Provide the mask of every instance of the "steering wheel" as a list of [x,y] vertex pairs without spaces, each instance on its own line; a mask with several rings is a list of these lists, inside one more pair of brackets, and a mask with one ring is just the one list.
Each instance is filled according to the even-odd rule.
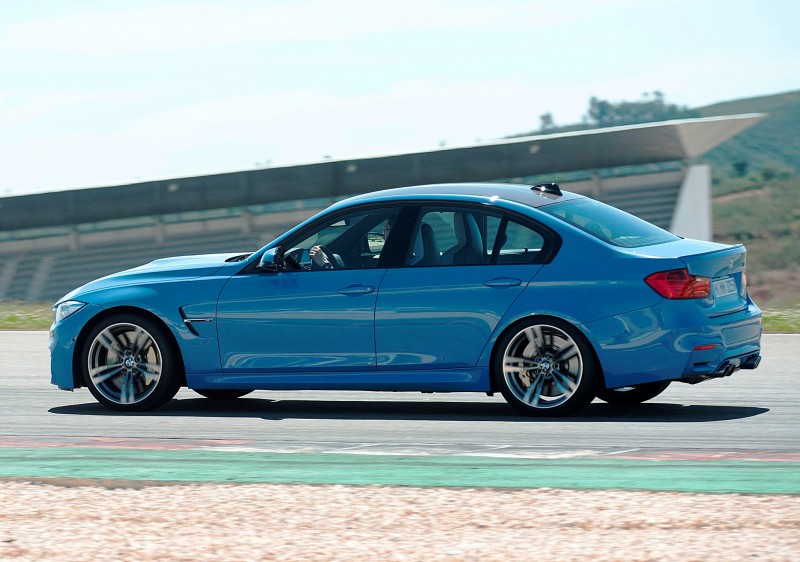
[[[331,268],[335,269],[339,269],[342,267],[336,259],[334,254],[327,247],[323,245],[315,245],[319,253],[331,264]],[[318,265],[312,259],[312,264],[316,265],[316,267],[321,267]]]

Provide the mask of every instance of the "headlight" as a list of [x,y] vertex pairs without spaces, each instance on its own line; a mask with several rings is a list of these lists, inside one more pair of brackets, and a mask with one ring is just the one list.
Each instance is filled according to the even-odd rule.
[[70,300],[58,304],[54,306],[54,323],[57,323],[61,321],[84,307],[87,304],[79,301]]

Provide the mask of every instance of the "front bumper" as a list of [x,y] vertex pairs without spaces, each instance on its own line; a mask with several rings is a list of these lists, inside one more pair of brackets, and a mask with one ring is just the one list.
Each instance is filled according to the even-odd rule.
[[52,325],[49,332],[49,346],[51,362],[51,384],[55,385],[61,390],[71,390],[82,385],[80,373],[75,373],[74,367],[75,363],[74,359],[79,335],[86,322],[98,313],[102,309],[95,305],[87,304],[85,307],[59,322]]

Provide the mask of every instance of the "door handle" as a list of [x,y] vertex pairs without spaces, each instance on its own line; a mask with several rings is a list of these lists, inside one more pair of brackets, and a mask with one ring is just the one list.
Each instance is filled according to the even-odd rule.
[[490,287],[515,287],[520,285],[521,281],[520,279],[504,277],[500,277],[483,282],[483,285]]
[[372,286],[358,285],[352,285],[345,287],[338,290],[338,294],[349,295],[353,295],[368,294],[372,293],[376,289]]

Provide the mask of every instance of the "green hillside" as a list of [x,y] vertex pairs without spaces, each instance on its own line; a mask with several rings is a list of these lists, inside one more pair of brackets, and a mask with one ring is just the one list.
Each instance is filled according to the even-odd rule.
[[750,291],[758,304],[764,308],[785,310],[794,309],[800,313],[800,245],[797,241],[800,235],[800,175],[786,178],[775,178],[768,181],[751,177],[734,180],[724,180],[717,187],[728,188],[732,184],[737,187],[749,184],[748,189],[730,189],[728,194],[715,196],[713,202],[714,240],[726,243],[744,243],[748,251],[747,271]]
[[713,167],[716,185],[725,177],[747,176],[753,174],[767,180],[780,176],[800,175],[800,90],[780,94],[723,102],[695,109],[704,117],[753,113],[769,113],[768,118],[706,154],[700,159]]
[[732,243],[741,242],[748,248],[748,276],[751,293],[762,307],[783,310],[800,308],[800,245],[796,242],[800,236],[800,91],[724,102],[696,109],[703,117],[752,113],[768,113],[768,118],[706,154],[700,160],[711,165],[713,172],[713,211],[715,240]]
[[669,103],[660,91],[636,101],[610,102],[592,97],[582,125],[556,126],[550,113],[541,116],[542,126],[536,133],[548,133],[685,118],[762,113],[768,114],[767,118],[699,158],[698,162],[710,164],[713,172],[713,206],[714,240],[727,243],[744,243],[748,249],[748,278],[751,294],[763,308],[772,309],[772,319],[787,314],[789,330],[796,331],[800,321],[800,245],[797,241],[800,236],[800,90],[777,94],[722,102],[699,108],[688,108]]

